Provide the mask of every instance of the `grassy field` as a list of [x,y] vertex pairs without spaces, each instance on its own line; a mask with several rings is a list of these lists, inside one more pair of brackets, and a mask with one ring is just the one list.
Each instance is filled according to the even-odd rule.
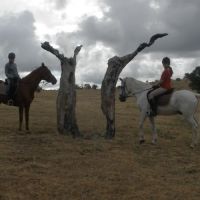
[[56,131],[56,111],[55,106],[56,96],[56,92],[50,91],[44,91],[37,94],[31,108],[30,123],[31,134],[21,133],[17,132],[18,124],[18,109],[0,104],[0,200],[118,200],[200,200],[200,145],[193,150],[189,148],[191,140],[191,131],[189,127],[180,116],[164,117],[158,117],[156,120],[159,138],[157,145],[151,145],[151,131],[148,120],[145,124],[146,143],[143,145],[139,145],[138,140],[138,124],[139,112],[136,106],[134,98],[130,98],[126,103],[120,103],[117,99],[116,106],[116,137],[112,140],[106,140],[102,137],[105,130],[105,120],[100,109],[100,90],[77,90],[77,118],[80,130],[84,134],[84,138],[80,139],[73,139],[68,136],[58,135]]

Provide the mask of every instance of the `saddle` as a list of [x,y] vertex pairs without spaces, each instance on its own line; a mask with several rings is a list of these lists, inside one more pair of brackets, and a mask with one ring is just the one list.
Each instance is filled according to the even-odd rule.
[[157,104],[157,106],[164,106],[168,105],[172,95],[174,91],[174,88],[172,88],[168,90],[164,93],[155,97],[155,100]]
[[3,102],[9,105],[15,105],[15,98],[16,92],[18,85],[18,80],[16,84],[17,85],[13,85],[13,83],[11,83],[12,85],[10,87],[10,91],[8,91],[9,86],[8,83],[7,79],[6,78],[5,82],[1,80],[0,81],[0,95],[2,99],[3,97]]
[[7,83],[1,80],[0,81],[0,95],[7,95]]
[[147,94],[147,98],[152,110],[150,114],[152,116],[156,116],[157,114],[157,107],[160,106],[164,106],[168,105],[172,95],[174,91],[174,88],[172,88],[168,90],[162,94],[159,95],[155,97],[151,100],[148,98],[150,97],[148,97],[151,92],[156,89],[156,88],[152,90],[150,90]]
[[[174,91],[174,88],[172,88],[168,90],[162,94],[159,95],[154,98],[154,99],[156,102],[157,106],[164,106],[168,104],[169,104],[170,99]],[[147,97],[148,101],[150,101],[148,95],[149,97],[149,94],[154,90],[158,88],[156,88],[151,90],[147,93]]]

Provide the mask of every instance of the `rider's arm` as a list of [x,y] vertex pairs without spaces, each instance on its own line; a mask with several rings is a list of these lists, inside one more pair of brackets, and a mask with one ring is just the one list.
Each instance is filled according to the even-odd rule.
[[157,84],[157,85],[161,85],[164,81],[163,79],[160,79],[158,83]]
[[163,82],[163,80],[160,80],[154,84],[153,83],[153,87],[156,87],[154,88],[160,87],[160,86]]
[[18,75],[17,65],[15,63],[14,75],[15,77],[20,78],[19,73]]
[[9,73],[9,65],[7,63],[5,66],[5,74],[7,78],[12,78],[12,74]]
[[167,70],[164,70],[159,81],[156,85],[160,86],[162,83],[169,79],[170,79],[171,76]]
[[154,86],[159,86],[166,80],[168,76],[166,72],[167,71],[163,71],[163,72],[160,79],[157,83],[154,84]]

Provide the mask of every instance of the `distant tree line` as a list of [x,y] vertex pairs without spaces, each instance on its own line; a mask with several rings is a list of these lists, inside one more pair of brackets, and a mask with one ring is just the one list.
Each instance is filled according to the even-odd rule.
[[[189,86],[192,90],[196,90],[199,94],[200,92],[200,66],[198,66],[190,73],[185,73],[183,80],[184,79],[188,79],[190,81]],[[93,90],[99,89],[98,86],[99,85],[93,84],[85,83],[87,84],[82,84],[80,85],[76,84],[76,89],[95,89]],[[37,92],[41,92],[42,88],[42,86],[38,86],[37,91]],[[179,78],[174,79],[177,81],[181,81],[183,79]],[[116,87],[118,90],[120,86],[116,86]],[[157,81],[156,79],[155,83]],[[146,82],[148,82],[147,80]]]
[[76,89],[94,89],[94,90],[98,89],[98,86],[95,84],[91,84],[85,83],[87,84],[82,84],[80,85],[76,84]]
[[198,66],[190,73],[185,73],[185,74],[184,78],[190,80],[189,86],[192,90],[196,90],[199,94],[200,92],[200,66]]

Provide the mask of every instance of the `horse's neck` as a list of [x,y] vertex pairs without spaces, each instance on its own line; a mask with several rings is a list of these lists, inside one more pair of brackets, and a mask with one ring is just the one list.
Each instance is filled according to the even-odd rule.
[[29,86],[31,90],[35,91],[38,86],[38,85],[42,79],[40,74],[38,72],[39,69],[37,69],[35,70],[25,77],[21,79],[22,82],[27,83],[27,86]]
[[137,101],[141,99],[145,94],[146,97],[147,90],[152,87],[151,86],[150,84],[139,81],[133,78],[128,78],[126,81],[127,88],[129,92],[130,93],[136,97]]
[[141,81],[139,81],[135,79],[131,79],[128,81],[130,86],[129,87],[132,93],[136,93],[141,91],[141,92],[146,90],[152,87],[151,86],[151,85],[147,83],[145,83]]

